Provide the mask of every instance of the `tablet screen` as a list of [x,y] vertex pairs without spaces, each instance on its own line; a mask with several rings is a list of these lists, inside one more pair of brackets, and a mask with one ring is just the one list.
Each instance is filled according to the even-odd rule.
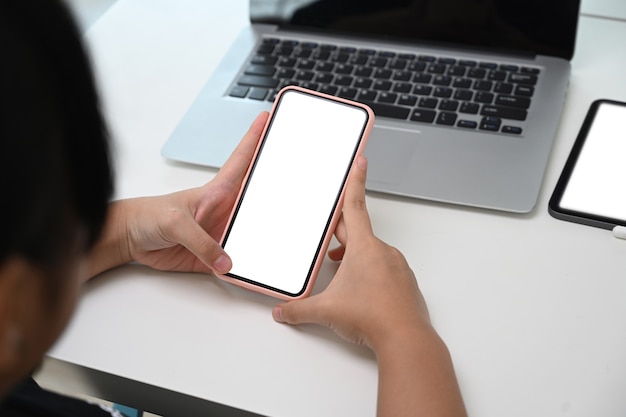
[[580,218],[581,223],[610,228],[613,224],[626,224],[626,103],[601,100],[593,103],[567,162],[551,203],[551,209],[557,211],[557,218],[559,213]]

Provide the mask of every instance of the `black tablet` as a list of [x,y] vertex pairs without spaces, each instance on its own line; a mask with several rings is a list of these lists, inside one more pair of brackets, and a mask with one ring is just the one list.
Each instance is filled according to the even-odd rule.
[[556,186],[549,203],[549,213],[555,218],[612,230],[615,225],[626,226],[626,103],[609,100],[598,100],[592,103]]

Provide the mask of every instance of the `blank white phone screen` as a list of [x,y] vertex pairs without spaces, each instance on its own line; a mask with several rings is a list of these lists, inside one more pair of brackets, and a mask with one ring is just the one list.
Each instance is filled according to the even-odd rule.
[[626,143],[626,130],[623,125],[626,120],[626,107],[608,103],[601,103],[598,109],[593,122],[561,200],[561,208],[618,219],[626,219]]
[[229,275],[255,282],[291,295],[299,295],[306,286],[311,268],[319,254],[319,248],[346,179],[368,119],[368,113],[363,109],[290,89],[283,94],[248,180],[243,196],[223,246],[234,263]]

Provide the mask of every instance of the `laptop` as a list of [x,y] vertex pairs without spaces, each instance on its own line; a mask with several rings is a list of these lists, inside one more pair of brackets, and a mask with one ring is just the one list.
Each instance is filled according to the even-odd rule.
[[519,213],[532,212],[538,197],[568,87],[571,59],[574,53],[580,0],[308,0],[249,0],[250,25],[243,30],[162,148],[162,156],[171,160],[218,168],[222,166],[259,111],[270,109],[275,96],[282,87],[293,84],[365,103],[376,113],[376,122],[365,153],[369,160],[367,189],[371,192]]

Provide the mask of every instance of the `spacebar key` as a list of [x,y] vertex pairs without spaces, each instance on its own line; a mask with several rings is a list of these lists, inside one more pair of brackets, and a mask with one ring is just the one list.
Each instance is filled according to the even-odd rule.
[[271,77],[264,76],[248,75],[243,75],[237,82],[237,84],[246,86],[255,87],[272,88],[276,88],[279,82],[280,81]]
[[369,106],[373,110],[375,115],[381,117],[386,117],[398,119],[407,119],[410,113],[410,109],[403,107],[395,106],[372,102],[365,101],[362,103]]

